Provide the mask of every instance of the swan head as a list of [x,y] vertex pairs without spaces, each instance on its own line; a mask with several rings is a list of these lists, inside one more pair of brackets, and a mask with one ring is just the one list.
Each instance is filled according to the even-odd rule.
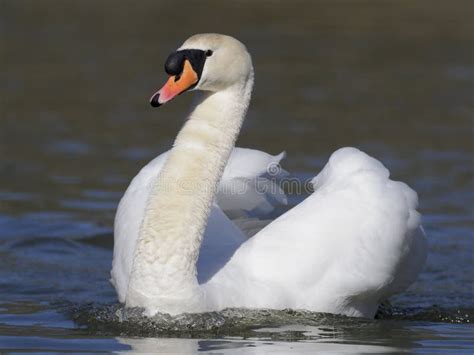
[[174,52],[169,55],[165,63],[165,71],[170,75],[164,86],[151,97],[150,102],[153,107],[157,107],[171,100],[184,92],[192,90],[198,90],[215,92],[225,90],[234,86],[243,87],[248,81],[253,79],[253,68],[251,58],[245,46],[235,38],[220,34],[197,34],[189,38]]

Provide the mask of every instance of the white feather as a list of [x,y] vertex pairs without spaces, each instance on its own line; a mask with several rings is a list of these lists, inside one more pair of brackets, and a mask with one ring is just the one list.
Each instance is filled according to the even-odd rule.
[[279,308],[299,308],[357,316],[373,317],[380,301],[406,288],[414,280],[424,263],[426,255],[425,237],[420,228],[416,193],[403,183],[391,181],[388,177],[388,171],[381,163],[355,148],[343,148],[334,153],[325,167],[313,181],[316,191],[301,203],[271,223],[240,247],[228,264],[205,285],[216,304],[212,306],[219,309],[228,306]]
[[[186,123],[179,133],[172,150],[153,160],[134,178],[119,205],[115,222],[115,240],[112,279],[120,301],[129,306],[141,306],[151,315],[157,312],[180,313],[222,309],[226,307],[298,308],[372,318],[380,301],[408,287],[423,267],[426,256],[426,242],[417,210],[418,195],[405,184],[389,179],[389,171],[377,160],[354,148],[343,148],[333,154],[324,168],[312,181],[315,191],[301,203],[269,224],[249,240],[222,211],[268,212],[278,203],[286,203],[286,197],[278,185],[278,180],[286,173],[277,166],[284,154],[274,157],[262,152],[237,148],[232,150],[247,109],[253,84],[253,65],[245,46],[231,37],[215,34],[193,35],[180,49],[212,50],[214,54],[207,59],[196,89],[202,90]],[[269,190],[259,191],[259,182]]]
[[[230,251],[235,249],[246,237],[242,231],[236,227],[220,209],[221,204],[224,210],[231,208],[234,212],[238,209],[243,211],[260,210],[270,211],[279,203],[286,203],[286,197],[280,189],[276,190],[279,195],[272,197],[270,188],[265,195],[256,191],[250,183],[260,178],[264,179],[268,164],[278,164],[283,157],[283,153],[276,156],[260,151],[246,148],[234,148],[227,164],[217,192],[216,202],[213,206],[206,229],[198,261],[198,276],[200,281],[210,279],[210,274],[216,271],[216,265],[222,265],[222,255],[226,255],[228,260]],[[118,206],[114,226],[114,253],[111,280],[117,291],[120,302],[124,302],[127,291],[132,264],[134,250],[145,211],[145,207],[154,183],[169,155],[169,150],[154,159],[149,163],[134,177],[121,200]],[[245,185],[245,195],[232,193],[236,191],[242,191],[241,181],[245,181],[249,186]],[[220,259],[218,263],[214,258]]]

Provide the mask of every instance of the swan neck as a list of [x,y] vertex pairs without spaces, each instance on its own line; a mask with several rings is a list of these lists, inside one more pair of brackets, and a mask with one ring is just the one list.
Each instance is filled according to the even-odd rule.
[[128,306],[139,306],[163,312],[173,313],[175,305],[182,313],[184,304],[193,309],[199,309],[200,300],[196,266],[203,235],[217,188],[241,127],[249,103],[253,80],[248,80],[246,84],[215,93],[201,92],[197,99],[187,120],[177,137],[167,160],[155,182],[148,200],[134,255],[132,270],[126,302]]

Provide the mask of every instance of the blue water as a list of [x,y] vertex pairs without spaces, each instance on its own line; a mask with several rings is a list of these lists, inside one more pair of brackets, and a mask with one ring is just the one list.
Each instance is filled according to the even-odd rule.
[[[206,352],[229,353],[302,352],[401,353],[473,353],[474,210],[472,131],[474,76],[472,4],[461,1],[455,6],[442,2],[329,3],[284,1],[243,2],[163,2],[147,1],[93,2],[48,0],[40,2],[3,0],[0,23],[6,35],[2,37],[2,60],[0,139],[0,353],[122,351],[184,353]],[[360,320],[300,311],[232,310],[209,314],[147,320],[137,310],[127,311],[117,305],[114,291],[108,281],[113,249],[113,219],[117,204],[130,179],[153,157],[170,147],[190,104],[190,93],[157,111],[148,106],[147,99],[164,80],[163,60],[180,42],[194,32],[215,31],[231,34],[245,42],[252,53],[256,72],[256,84],[252,105],[237,144],[276,153],[286,149],[288,157],[283,166],[301,180],[314,176],[326,162],[331,152],[342,146],[357,146],[385,163],[394,178],[405,181],[419,193],[423,224],[428,235],[429,259],[417,282],[405,293],[393,299],[376,320]],[[291,197],[289,208],[305,197],[300,195]]]

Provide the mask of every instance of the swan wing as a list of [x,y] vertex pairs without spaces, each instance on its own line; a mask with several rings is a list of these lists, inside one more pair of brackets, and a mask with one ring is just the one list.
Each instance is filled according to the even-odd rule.
[[273,211],[276,206],[287,203],[287,197],[283,191],[279,186],[278,182],[288,174],[280,165],[281,160],[286,156],[285,151],[279,154],[274,156],[258,150],[243,148],[235,148],[232,153],[229,159],[222,177],[218,191],[216,195],[216,200],[218,204],[223,210],[232,215],[238,214],[241,211],[262,216]]
[[[274,156],[257,150],[240,148],[234,148],[221,180],[217,195],[216,202],[212,208],[203,241],[198,262],[198,280],[202,282],[206,281],[225,264],[232,254],[246,238],[245,236],[223,212],[222,209],[231,209],[235,211],[271,211],[277,203],[286,203],[286,197],[273,180],[268,179],[268,184],[276,184],[273,188],[269,189],[263,193],[258,192],[253,186],[258,177],[264,178],[267,167],[271,164],[277,164],[284,157],[284,153]],[[121,200],[118,206],[114,224],[114,251],[111,275],[111,280],[117,291],[120,301],[124,302],[130,275],[135,247],[148,198],[155,180],[165,163],[169,153],[169,151],[158,156],[149,163],[134,177]]]
[[380,300],[407,287],[416,277],[423,265],[426,257],[426,241],[420,226],[420,215],[416,210],[418,201],[416,193],[405,184],[390,180],[388,170],[378,161],[355,148],[344,148],[334,152],[326,166],[312,181],[316,191],[298,205],[272,222],[240,247],[228,263],[205,285],[217,308],[233,306],[245,307],[298,308],[357,316],[373,317]]

